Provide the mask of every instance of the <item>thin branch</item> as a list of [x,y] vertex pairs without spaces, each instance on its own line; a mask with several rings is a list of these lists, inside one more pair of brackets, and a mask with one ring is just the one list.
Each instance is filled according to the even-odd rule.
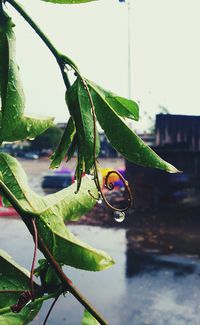
[[52,53],[56,59],[59,59],[59,53],[52,43],[51,42],[38,26],[26,12],[22,7],[20,4],[13,0],[6,0],[6,2],[9,2],[15,9],[15,10],[19,12],[27,22],[35,31],[40,37]]
[[[43,302],[49,299],[51,299],[58,295],[57,291],[56,293],[53,293],[46,295],[43,296],[35,299],[34,303],[37,303],[35,304]],[[4,314],[12,312],[11,311],[11,309],[9,305],[8,307],[2,308],[0,310],[0,315]]]
[[58,263],[48,249],[43,240],[39,235],[38,237],[38,241],[39,247],[42,252],[58,276],[62,283],[64,287],[68,291],[81,303],[96,320],[102,325],[109,325],[109,323],[105,320],[104,319],[102,315],[98,312],[96,310],[80,292],[74,285],[70,279],[68,278],[60,267]]
[[38,245],[38,234],[35,222],[35,219],[31,218],[32,223],[33,227],[33,231],[34,247],[34,253],[32,263],[30,275],[30,284],[32,299],[33,300],[35,299],[34,284],[33,280],[35,264],[36,260],[36,257]]
[[52,310],[53,310],[53,308],[55,305],[60,295],[59,293],[56,298],[55,296],[55,298],[51,306],[50,307],[50,308],[47,314],[43,323],[43,325],[46,325],[46,323],[50,315]]
[[24,290],[0,290],[0,294],[12,294],[10,293],[15,294],[20,294],[24,292]]
[[0,0],[0,17],[3,13],[3,0]]
[[1,179],[0,180],[0,189],[3,194],[3,195],[11,204],[17,212],[21,215],[23,214],[25,217],[25,214],[29,216],[30,219],[30,217],[34,218],[38,216],[38,213],[24,210],[17,199],[16,198],[13,194]]
[[[102,325],[107,325],[109,324],[100,314],[79,291],[74,285],[70,279],[68,278],[60,267],[59,263],[55,259],[45,244],[42,238],[38,234],[38,246],[41,251],[46,258],[49,263],[52,267],[61,281],[64,289],[63,291],[68,291],[81,303],[98,322]],[[0,179],[0,187],[1,191],[6,198],[12,204],[15,209],[19,214],[29,230],[34,239],[34,231],[32,222],[29,220],[36,217],[36,214],[23,210],[18,201],[12,193]]]
[[26,12],[19,3],[18,3],[14,0],[5,0],[12,5],[15,9],[25,20],[33,29],[45,44],[51,52],[57,61],[60,68],[65,85],[67,89],[70,87],[70,83],[68,77],[66,73],[64,75],[63,71],[65,62],[66,63],[73,66],[74,67],[76,67],[76,64],[68,57],[60,53],[49,39],[40,28]]

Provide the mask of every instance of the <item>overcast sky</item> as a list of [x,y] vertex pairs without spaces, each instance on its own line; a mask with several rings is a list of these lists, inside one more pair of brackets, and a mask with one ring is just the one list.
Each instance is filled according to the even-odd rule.
[[[144,116],[144,112],[153,117],[160,109],[160,105],[168,109],[170,113],[179,114],[189,114],[198,115],[200,106],[200,21],[199,17],[200,9],[200,0],[131,0],[131,62],[132,82],[131,86],[132,98],[140,103],[141,122],[135,124],[135,128],[143,130],[149,126],[149,120]],[[128,24],[127,5],[116,0],[100,0],[80,5],[58,5],[46,3],[39,0],[23,0],[24,7],[41,27],[57,47],[61,51],[72,58],[86,77],[123,96],[128,96]],[[67,109],[64,100],[65,91],[59,70],[53,57],[23,19],[9,6],[9,11],[16,23],[17,49],[17,59],[20,69],[26,95],[26,112],[54,116],[57,121],[66,121],[68,117]]]

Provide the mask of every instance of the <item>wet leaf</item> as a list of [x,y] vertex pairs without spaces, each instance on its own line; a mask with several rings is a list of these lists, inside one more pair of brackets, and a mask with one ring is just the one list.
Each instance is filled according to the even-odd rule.
[[73,141],[75,134],[76,131],[73,119],[71,117],[68,122],[62,137],[60,142],[57,148],[54,153],[50,158],[52,161],[50,165],[50,168],[55,168],[59,167],[62,161],[66,155],[69,150],[70,146]]
[[88,81],[91,86],[99,92],[99,93],[104,100],[104,101],[108,103],[116,113],[117,114],[122,117],[132,119],[138,121],[139,119],[139,107],[137,103],[133,101],[119,96],[114,93],[104,89],[98,85],[90,81]]
[[66,159],[67,163],[73,156],[76,150],[77,146],[77,135],[75,134],[71,144],[67,152],[67,161]]
[[[52,267],[51,267],[46,259],[42,259],[38,260],[38,262],[39,266],[34,270],[34,273],[36,277],[40,277],[41,283],[43,288],[45,288],[45,292],[52,292],[53,288],[59,287],[57,286],[61,284],[61,282],[58,276]],[[48,289],[49,287],[50,291]]]
[[15,37],[13,29],[14,25],[9,17],[5,15],[5,19],[0,19],[0,78],[1,100],[2,105],[0,117],[0,142],[7,141],[13,141],[22,140],[28,138],[34,138],[46,130],[53,122],[53,118],[24,116],[25,103],[25,99],[19,73],[19,68],[15,60]]
[[86,177],[83,178],[82,186],[78,194],[75,195],[76,183],[69,187],[54,194],[43,197],[36,194],[31,190],[27,182],[27,178],[22,168],[16,159],[4,153],[0,153],[0,171],[3,176],[4,183],[10,190],[18,200],[20,205],[24,211],[29,211],[35,214],[37,227],[39,234],[43,239],[45,243],[58,262],[78,268],[94,271],[101,270],[111,266],[114,263],[111,257],[102,251],[93,248],[81,241],[73,235],[65,225],[63,221],[76,220],[83,214],[90,210],[95,203],[95,200],[89,195],[88,190],[90,190],[94,197],[97,197],[97,191],[95,183]]
[[[91,110],[91,103],[87,92],[80,78],[78,78],[73,85],[66,93],[66,101],[71,115],[75,123],[76,129],[77,140],[78,152],[80,152],[79,156],[83,161],[83,167],[85,167],[83,171],[84,172],[88,173],[91,168],[93,167],[94,163],[94,125],[93,118]],[[100,146],[99,141],[98,133],[96,133],[96,156],[98,156]],[[77,165],[77,169],[80,167],[81,163],[80,161]]]
[[96,325],[101,324],[88,312],[85,308],[82,322],[82,325]]
[[[0,290],[14,290],[25,291],[30,290],[30,273],[25,269],[19,265],[4,251],[0,250]],[[3,293],[5,294],[0,293],[0,324],[5,325],[16,325],[27,324],[34,319],[34,318],[38,313],[41,307],[42,303],[37,302],[37,299],[26,306],[17,314],[10,311],[5,312],[4,308],[8,307],[17,303],[20,293]],[[35,284],[35,289],[39,291],[39,286]]]
[[168,172],[175,173],[179,171],[176,168],[158,156],[149,146],[144,143],[142,139],[135,134],[116,113],[110,105],[104,99],[96,88],[90,84],[90,88],[94,103],[96,115],[99,123],[108,138],[115,149],[120,153],[128,160],[132,162],[143,166],[162,169]]
[[75,177],[77,184],[76,194],[79,190],[81,185],[83,173],[85,172],[85,163],[84,158],[82,153],[81,148],[79,148],[78,152],[77,167],[76,165]]

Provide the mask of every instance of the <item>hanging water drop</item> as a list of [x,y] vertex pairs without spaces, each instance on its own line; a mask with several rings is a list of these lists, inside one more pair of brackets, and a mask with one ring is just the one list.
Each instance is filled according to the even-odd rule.
[[97,197],[96,201],[98,204],[102,204],[103,200],[101,193],[101,192],[98,191],[98,199]]
[[115,221],[119,222],[119,223],[124,221],[125,217],[125,213],[124,212],[116,211],[114,213],[114,217]]

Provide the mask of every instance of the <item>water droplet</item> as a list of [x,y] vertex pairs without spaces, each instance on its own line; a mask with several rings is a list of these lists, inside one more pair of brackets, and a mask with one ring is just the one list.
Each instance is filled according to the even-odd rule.
[[119,223],[124,221],[125,217],[125,213],[124,212],[116,211],[114,213],[114,217],[115,221],[119,222]]
[[17,91],[16,90],[15,82],[13,80],[10,84],[10,90],[13,92]]

